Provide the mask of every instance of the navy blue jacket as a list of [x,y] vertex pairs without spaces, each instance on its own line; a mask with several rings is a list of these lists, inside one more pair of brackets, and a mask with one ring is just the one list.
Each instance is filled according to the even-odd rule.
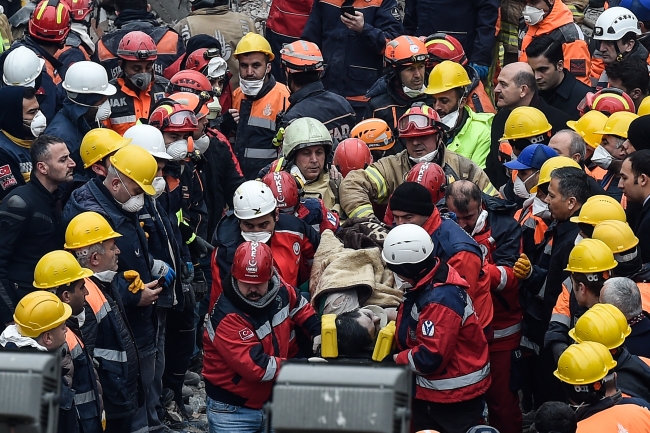
[[644,311],[644,318],[639,322],[631,326],[632,331],[625,341],[625,345],[630,352],[631,353],[638,356],[642,356],[647,358],[650,357],[650,320]]
[[80,146],[83,138],[92,128],[86,121],[83,116],[88,112],[89,108],[71,102],[67,97],[63,103],[63,107],[48,124],[44,133],[61,138],[67,146],[72,158],[76,164],[74,172],[81,175],[86,175],[83,162],[80,155]]

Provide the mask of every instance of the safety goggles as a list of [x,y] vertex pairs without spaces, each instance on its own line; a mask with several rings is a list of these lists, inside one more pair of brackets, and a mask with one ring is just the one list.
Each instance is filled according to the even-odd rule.
[[198,123],[197,119],[195,115],[192,111],[180,111],[173,114],[169,116],[169,125],[179,127],[188,126],[197,127]]
[[432,119],[422,114],[410,114],[410,115],[400,118],[398,122],[398,128],[403,131],[409,129],[413,127],[416,129],[425,129],[434,126]]

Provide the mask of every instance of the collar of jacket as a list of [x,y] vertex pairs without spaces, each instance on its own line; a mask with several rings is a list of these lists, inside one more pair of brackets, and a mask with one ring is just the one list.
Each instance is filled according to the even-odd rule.
[[[68,98],[66,98],[63,103],[63,107],[61,111],[62,115],[66,117],[71,123],[77,127],[82,136],[84,135],[92,129],[84,117],[84,115],[93,107],[87,107],[77,104]],[[102,100],[101,96],[98,100]]]
[[310,83],[304,86],[295,92],[291,93],[289,97],[290,106],[289,109],[296,104],[300,102],[310,96],[317,94],[323,93],[325,90],[323,85],[321,81]]
[[64,65],[59,60],[51,55],[46,51],[33,39],[28,35],[23,38],[22,45],[23,45],[35,51],[38,55],[42,57],[52,65],[55,70],[57,70]]
[[191,12],[188,16],[205,15],[221,15],[225,14],[230,11],[229,7],[226,3],[226,5],[222,5],[210,8],[204,8]]
[[274,89],[276,82],[276,81],[273,75],[269,73],[268,75],[269,79],[268,80],[263,86],[260,90],[260,91],[257,95],[253,96],[243,95],[247,98],[246,99],[254,101],[257,100],[261,99]]
[[446,284],[454,285],[466,290],[470,287],[468,285],[457,272],[457,271],[437,258],[437,262],[433,269],[415,285],[415,287],[407,290],[406,295],[429,288],[434,288]]
[[[578,216],[580,211],[581,206],[577,210],[564,221],[558,221],[555,230],[556,234],[553,238],[557,239],[562,236],[579,227],[577,224],[570,221],[570,218],[574,216]],[[575,240],[571,239],[571,240],[572,243]]]
[[[222,282],[224,295],[236,308],[249,315],[255,317],[264,317],[267,313],[278,304],[273,300],[263,307],[259,308],[248,303],[242,298],[241,291],[239,294],[234,291],[240,290],[234,286],[232,276],[229,272]],[[268,292],[279,291],[281,284],[282,284],[276,270],[275,269],[273,275],[269,283]]]
[[543,95],[548,98],[553,98],[554,95],[559,95],[563,100],[568,100],[575,85],[578,80],[566,69],[564,69],[564,76],[560,84],[554,89],[543,91],[540,90],[539,93],[540,97]]
[[53,192],[51,192],[45,188],[38,178],[38,176],[34,175],[34,171],[32,171],[32,175],[30,176],[30,180],[28,184],[32,184],[33,185],[44,194],[48,196],[53,203],[60,199],[61,195],[61,187],[59,187]]
[[634,57],[639,58],[645,61],[647,60],[649,53],[648,49],[638,40],[637,41],[632,50],[626,57],[630,57],[630,58]]
[[574,21],[572,12],[569,9],[563,2],[556,1],[553,6],[548,15],[543,18],[537,25],[528,25],[529,31],[531,36],[542,35],[550,33],[563,25],[570,23]]
[[650,264],[645,263],[647,264],[643,264],[640,270],[634,274],[630,275],[628,278],[633,280],[634,282],[639,283],[645,283],[650,282]]
[[425,101],[429,98],[429,95],[425,93],[422,94],[413,98],[410,97],[405,94],[402,88],[402,84],[397,75],[395,75],[390,81],[387,87],[387,93],[397,104],[410,107],[413,103]]
[[437,230],[440,228],[442,222],[442,218],[438,209],[434,206],[433,212],[425,222],[422,227],[430,236]]
[[10,134],[7,131],[3,130],[1,132],[10,140],[15,144],[21,147],[28,149],[30,148],[33,141],[33,139],[21,139],[14,136]]

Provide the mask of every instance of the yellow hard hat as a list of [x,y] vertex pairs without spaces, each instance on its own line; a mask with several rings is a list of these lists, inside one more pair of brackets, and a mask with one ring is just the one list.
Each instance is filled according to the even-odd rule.
[[578,216],[571,217],[569,221],[576,223],[585,223],[594,226],[604,220],[614,220],[626,222],[626,216],[625,211],[619,202],[610,196],[604,195],[596,195],[589,198],[582,206]]
[[624,138],[627,138],[628,129],[632,121],[639,117],[637,114],[631,113],[626,111],[614,112],[611,116],[610,116],[602,129],[594,132],[594,134],[603,135],[612,135]]
[[608,271],[616,267],[617,263],[613,256],[613,254],[607,245],[602,241],[594,239],[583,239],[571,250],[566,271],[584,274],[590,274]]
[[584,140],[587,144],[593,148],[595,148],[601,143],[602,135],[594,133],[603,129],[608,119],[606,115],[599,111],[595,110],[591,110],[584,114],[579,120],[575,121],[572,120],[567,122],[567,126],[577,132]]
[[146,194],[150,195],[154,195],[156,191],[152,183],[158,171],[158,166],[156,160],[148,151],[141,147],[134,145],[129,145],[122,148],[110,157],[110,162],[115,169],[135,182],[141,187]]
[[89,269],[81,267],[73,255],[66,251],[60,250],[56,250],[44,255],[37,263],[34,272],[34,279],[33,286],[39,289],[50,289],[58,287],[62,285],[68,285],[81,279],[89,277],[93,275],[93,271]]
[[505,123],[504,134],[501,140],[511,140],[535,137],[545,133],[549,132],[552,128],[545,115],[539,110],[533,107],[516,107],[509,115]]
[[80,146],[80,154],[85,168],[89,168],[93,164],[103,159],[112,153],[131,143],[131,139],[124,138],[114,131],[107,128],[97,128],[89,131],[84,136]]
[[639,106],[637,113],[638,116],[642,116],[650,114],[650,96],[646,96],[642,101]]
[[244,35],[237,45],[234,53],[233,54],[235,57],[241,54],[245,54],[249,53],[260,52],[265,54],[269,56],[270,60],[273,60],[275,56],[272,51],[271,47],[268,41],[261,35],[254,33],[250,32]]
[[608,352],[606,348],[599,348],[600,344],[593,342],[586,342],[581,344],[575,344],[570,346],[563,352],[558,361],[558,366],[554,373],[555,376],[563,382],[572,385],[586,385],[595,383],[603,379],[611,368],[615,367],[616,361],[608,362],[610,361],[604,358],[604,351]]
[[614,254],[618,254],[630,250],[638,245],[639,241],[630,226],[625,222],[614,220],[606,220],[598,223],[595,227],[591,237],[593,239],[598,239],[606,244]]
[[467,72],[463,66],[458,63],[447,60],[445,60],[434,67],[429,76],[427,87],[424,92],[428,94],[439,94],[455,88],[463,87],[471,85],[472,83]]
[[579,343],[590,341],[599,343],[611,350],[620,347],[624,342],[626,337],[631,333],[631,329],[623,313],[616,307],[610,304],[596,304],[581,316],[577,321],[574,329],[569,330],[569,336]]
[[530,190],[531,193],[535,193],[539,186],[550,182],[551,178],[551,174],[554,170],[558,168],[569,167],[573,167],[581,169],[580,165],[574,160],[570,158],[563,156],[557,156],[546,160],[540,169],[539,177],[537,185],[533,186]]
[[51,330],[59,326],[63,323],[71,316],[72,312],[70,305],[64,303],[54,294],[48,291],[36,291],[28,294],[19,301],[16,307],[13,317],[15,323],[18,331],[24,337],[36,338],[44,332]]
[[110,239],[121,237],[122,235],[114,231],[106,219],[98,213],[94,212],[83,212],[72,219],[67,228],[65,234],[65,241],[64,248],[69,249],[77,249],[96,244],[104,241]]

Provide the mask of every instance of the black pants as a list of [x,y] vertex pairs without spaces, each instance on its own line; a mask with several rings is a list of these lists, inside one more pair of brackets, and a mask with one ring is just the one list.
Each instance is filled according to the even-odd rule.
[[484,407],[484,398],[481,396],[468,401],[456,403],[437,403],[416,399],[413,400],[412,409],[412,421],[411,432],[417,432],[421,430],[436,430],[442,433],[465,433],[473,426],[480,425]]
[[131,431],[132,415],[127,417],[120,418],[114,419],[107,419],[106,424],[106,428],[103,433],[122,433]]
[[170,309],[167,315],[165,349],[165,370],[163,374],[163,387],[171,389],[174,393],[174,399],[178,405],[182,408],[182,388],[184,380],[184,376],[189,366],[194,349],[195,341],[195,337],[194,312],[195,302],[186,302],[183,310],[181,311]]

